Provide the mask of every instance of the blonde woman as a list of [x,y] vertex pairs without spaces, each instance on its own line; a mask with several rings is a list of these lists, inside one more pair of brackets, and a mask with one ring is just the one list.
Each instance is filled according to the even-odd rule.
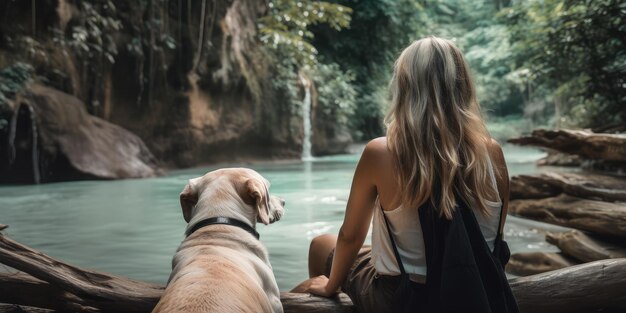
[[[507,170],[502,150],[496,141],[490,138],[484,124],[467,63],[459,49],[450,41],[434,37],[429,37],[413,43],[403,51],[395,63],[393,77],[390,85],[391,103],[385,122],[387,126],[386,137],[374,139],[366,145],[355,172],[343,224],[338,235],[323,235],[313,239],[309,253],[309,279],[293,290],[329,297],[342,290],[350,296],[360,312],[382,312],[390,310],[392,298],[398,286],[400,270],[394,254],[393,238],[403,266],[411,281],[417,285],[425,283],[427,274],[425,246],[418,210],[426,204],[433,204],[441,218],[451,219],[458,203],[469,203],[486,243],[492,250],[497,233],[501,232],[508,204],[509,184]],[[372,247],[362,246],[372,223]],[[385,220],[389,222],[392,238],[387,230]]]

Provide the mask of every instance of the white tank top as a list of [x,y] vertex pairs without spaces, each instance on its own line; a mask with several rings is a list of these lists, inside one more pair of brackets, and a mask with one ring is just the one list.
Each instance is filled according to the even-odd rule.
[[[388,275],[399,275],[400,271],[397,264],[382,214],[385,214],[390,224],[390,228],[395,240],[400,257],[407,273],[426,276],[426,258],[422,230],[417,209],[409,209],[401,206],[393,210],[382,212],[378,198],[375,204],[372,225],[372,261],[378,273]],[[499,197],[494,171],[488,155],[488,169],[493,187],[498,195],[498,201],[483,200],[490,211],[489,217],[482,214],[475,214],[482,233],[490,249],[493,250],[498,228],[502,203]]]

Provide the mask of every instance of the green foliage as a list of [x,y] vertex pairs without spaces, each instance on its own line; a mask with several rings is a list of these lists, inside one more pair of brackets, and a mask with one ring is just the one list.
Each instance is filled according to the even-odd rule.
[[299,83],[299,79],[296,66],[293,61],[293,59],[287,57],[288,53],[279,49],[274,51],[273,58],[275,66],[275,69],[272,81],[272,87],[278,94],[284,96],[286,108],[292,114],[299,114],[301,111],[302,101],[299,97],[299,91],[300,87]]
[[272,82],[273,88],[286,97],[288,108],[292,114],[300,114],[302,105],[298,72],[302,72],[313,79],[317,90],[320,118],[339,128],[349,129],[349,121],[354,111],[354,103],[355,91],[352,85],[354,77],[350,72],[343,71],[337,64],[319,62],[317,55],[318,51],[311,41],[315,37],[309,28],[315,25],[325,25],[335,33],[347,27],[350,23],[352,10],[344,6],[322,1],[301,0],[301,1],[273,0],[269,3],[270,13],[259,20],[260,39],[270,50],[276,61],[276,72]]
[[332,28],[322,25],[312,29],[315,36],[313,43],[320,53],[320,59],[326,62],[339,64],[342,70],[354,73],[354,87],[357,93],[355,112],[350,122],[354,137],[358,140],[365,140],[381,135],[383,131],[382,123],[383,109],[385,105],[387,88],[394,61],[403,48],[426,33],[429,21],[419,0],[337,0],[333,2],[353,8],[353,12],[350,27],[340,32],[335,32]]
[[[177,45],[176,41],[171,35],[168,30],[164,28],[168,7],[168,0],[141,0],[136,3],[137,9],[141,14],[138,15],[144,17],[140,20],[130,24],[133,36],[126,48],[133,55],[140,57],[145,55],[144,51],[153,52],[161,52],[165,50],[174,50]],[[179,27],[183,27],[181,24]]]
[[90,61],[94,61],[97,58],[104,57],[108,62],[113,63],[118,52],[114,36],[122,27],[122,23],[117,17],[117,11],[113,1],[107,0],[94,0],[90,1],[81,1],[77,3],[82,14],[79,24],[71,27],[69,37],[57,30],[55,33],[55,41],[60,44],[68,46],[80,56]]
[[532,85],[545,87],[547,95],[539,95],[551,98],[563,113],[562,123],[584,126],[598,126],[610,123],[624,123],[626,119],[626,63],[626,3],[619,0],[530,0],[519,3],[503,12],[503,18],[507,23],[511,31],[515,50],[515,59],[519,68],[528,70]]
[[23,89],[24,85],[32,79],[34,72],[33,67],[29,64],[18,62],[1,70],[0,71],[0,104],[5,104],[8,99],[12,99],[19,91]]
[[517,137],[527,132],[537,125],[533,125],[531,121],[521,115],[509,115],[500,117],[498,116],[489,116],[486,118],[487,124],[487,128],[491,136],[499,142],[503,143],[510,138]]
[[500,116],[521,113],[524,103],[518,81],[514,80],[510,75],[514,67],[514,63],[511,59],[512,51],[509,41],[509,34],[507,29],[504,25],[496,24],[489,24],[474,28],[461,37],[458,44],[465,52],[465,56],[474,74],[474,79],[479,100],[483,108],[492,114]]
[[314,36],[309,27],[313,25],[325,24],[337,31],[347,27],[350,23],[351,8],[322,1],[301,0],[297,1],[285,0],[273,0],[269,2],[270,13],[259,19],[259,26],[260,38],[267,46],[284,51],[287,57],[292,59],[300,67],[307,65],[313,66],[316,62],[317,49],[309,42]]
[[17,93],[21,91],[24,87],[32,78],[34,74],[34,68],[29,64],[18,62],[1,70],[0,71],[0,130],[4,130],[8,125],[8,120],[5,118],[13,113],[11,112],[3,112],[10,109],[7,105],[9,100],[14,98]]
[[320,64],[313,74],[313,79],[317,88],[317,98],[318,114],[317,118],[324,120],[326,124],[333,124],[343,128],[348,128],[352,117],[356,108],[355,102],[357,94],[353,84],[355,77],[352,72],[343,72],[340,68],[338,64],[332,63],[330,64]]

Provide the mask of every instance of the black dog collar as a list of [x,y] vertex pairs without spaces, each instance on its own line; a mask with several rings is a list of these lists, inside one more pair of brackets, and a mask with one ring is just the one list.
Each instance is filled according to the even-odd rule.
[[248,224],[237,219],[225,217],[212,217],[200,221],[193,226],[192,228],[188,229],[185,233],[187,237],[197,230],[206,226],[219,224],[224,225],[229,225],[233,226],[238,227],[248,232],[258,239],[261,237],[258,232]]

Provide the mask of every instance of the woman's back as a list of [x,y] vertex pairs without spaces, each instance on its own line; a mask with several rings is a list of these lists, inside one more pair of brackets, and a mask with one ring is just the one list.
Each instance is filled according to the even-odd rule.
[[[386,137],[381,137],[368,144],[368,149],[379,150],[375,154],[380,161],[375,163],[377,168],[372,170],[380,174],[374,176],[378,197],[375,204],[372,226],[372,261],[377,271],[382,274],[389,274],[394,275],[400,272],[396,263],[386,227],[384,223],[383,213],[388,220],[400,254],[407,272],[411,274],[426,275],[426,259],[422,232],[417,208],[412,208],[401,205],[396,200],[400,198],[401,191],[392,161],[391,153],[387,147]],[[489,210],[488,215],[477,212],[475,214],[484,237],[492,250],[498,229],[502,201],[498,195],[497,199],[482,199]],[[500,159],[498,155],[499,145],[493,140],[489,145],[487,158],[491,161],[488,164],[488,180],[484,183],[484,188],[497,188],[502,185],[506,185],[506,182],[499,178],[494,169],[494,159]],[[414,276],[414,280],[421,281],[420,277]]]

